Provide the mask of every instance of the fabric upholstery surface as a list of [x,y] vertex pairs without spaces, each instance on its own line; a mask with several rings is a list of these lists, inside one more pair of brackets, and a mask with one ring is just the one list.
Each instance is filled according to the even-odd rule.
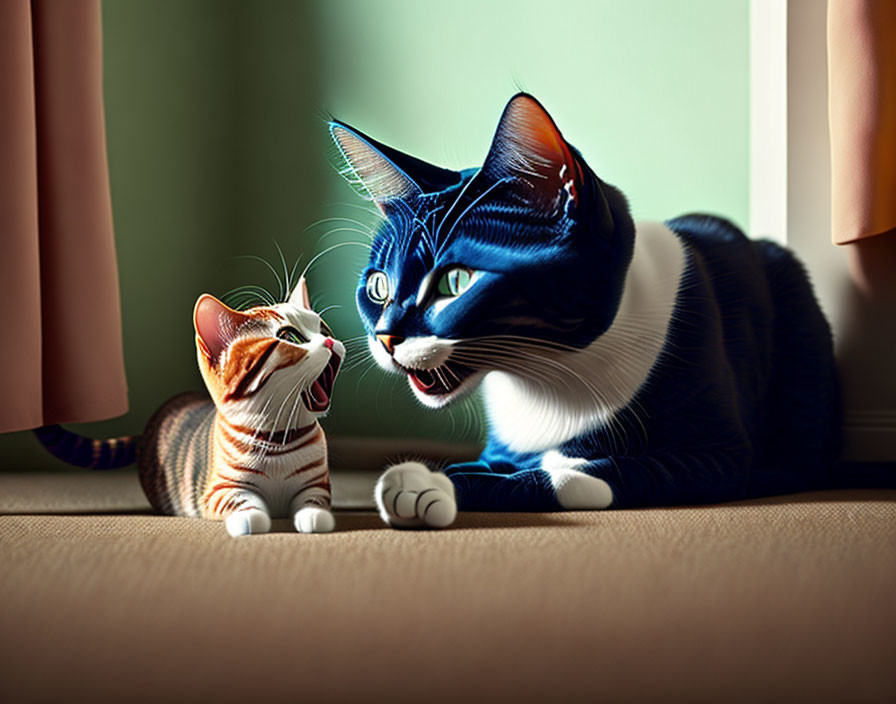
[[[894,701],[896,691],[896,491],[873,490],[808,494],[712,507],[545,514],[462,514],[454,528],[441,532],[405,532],[386,529],[372,512],[338,511],[336,534],[299,536],[281,521],[270,535],[231,539],[221,524],[142,513],[136,477],[123,473],[67,478],[0,474],[0,697],[5,701],[300,701],[310,697],[332,701]],[[334,488],[345,478],[342,503],[360,505],[374,478],[334,473]]]
[[51,423],[99,420],[122,414],[128,409],[121,337],[121,318],[106,154],[102,86],[100,0],[6,0],[0,4],[0,233],[3,239],[0,260],[0,294],[4,303],[4,326],[16,343],[0,345],[0,370],[5,402],[0,408],[0,431],[13,431]]

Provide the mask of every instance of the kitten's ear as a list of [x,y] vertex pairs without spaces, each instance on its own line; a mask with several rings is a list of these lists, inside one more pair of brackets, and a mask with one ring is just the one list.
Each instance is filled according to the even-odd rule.
[[199,297],[194,308],[194,326],[200,351],[212,362],[218,359],[221,353],[232,340],[236,329],[250,317],[228,307],[210,294],[204,294]]
[[302,276],[293,290],[289,298],[288,303],[295,307],[311,311],[312,309],[311,303],[306,280],[304,276]]
[[548,113],[534,97],[520,92],[509,101],[504,111],[482,170],[493,182],[505,178],[519,185],[520,193],[528,202],[547,212],[561,212],[571,204],[578,204],[583,176],[582,168]]
[[460,182],[462,176],[457,172],[440,168],[394,149],[376,141],[343,123],[335,121],[330,123],[329,129],[342,161],[340,172],[364,198],[371,200],[385,213],[390,203],[397,201],[411,203],[423,193],[438,192]]

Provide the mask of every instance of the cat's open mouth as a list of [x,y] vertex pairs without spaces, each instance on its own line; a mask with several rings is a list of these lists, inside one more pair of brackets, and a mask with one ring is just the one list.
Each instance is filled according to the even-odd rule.
[[309,388],[302,392],[302,399],[307,409],[314,413],[320,413],[325,411],[329,408],[334,382],[341,363],[341,357],[331,350],[330,359],[322,372]]
[[420,392],[428,396],[448,396],[458,389],[475,370],[455,362],[446,362],[441,365],[432,369],[417,369],[403,368],[415,388]]

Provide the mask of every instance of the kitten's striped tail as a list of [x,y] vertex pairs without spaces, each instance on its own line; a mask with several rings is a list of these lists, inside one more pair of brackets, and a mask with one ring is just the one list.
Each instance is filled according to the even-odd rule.
[[48,425],[35,429],[33,432],[44,447],[53,455],[59,459],[76,466],[100,470],[120,468],[131,464],[135,461],[138,436],[129,436],[102,440],[85,437],[67,430],[58,425]]

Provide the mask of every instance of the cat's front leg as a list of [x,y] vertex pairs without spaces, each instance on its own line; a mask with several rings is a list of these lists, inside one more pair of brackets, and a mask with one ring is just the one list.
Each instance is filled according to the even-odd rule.
[[589,461],[583,458],[568,457],[553,449],[543,455],[541,461],[541,470],[548,475],[558,504],[565,510],[607,509],[613,502],[614,497],[612,488],[605,480],[587,473]]
[[516,462],[475,462],[449,466],[445,471],[453,483],[458,509],[464,511],[520,511],[593,510],[610,508],[719,502],[747,496],[747,471],[751,457],[748,446],[738,446],[735,450],[717,451],[666,452],[647,456],[620,456],[591,459],[563,454],[555,449],[538,456],[519,457]]
[[505,461],[488,462],[483,460],[452,465],[443,472],[433,472],[420,462],[407,462],[390,467],[378,480],[375,496],[380,515],[391,526],[401,528],[440,528],[452,524],[458,509],[470,511],[546,511],[608,508],[613,503],[613,492],[606,480],[587,474],[588,460],[567,458],[556,452],[548,452],[541,458],[540,465],[530,461],[518,464]]
[[584,459],[565,457],[554,450],[539,456],[524,456],[511,461],[504,460],[471,462],[449,466],[445,471],[453,484],[459,509],[465,511],[499,511],[538,512],[564,510],[601,509],[608,508],[613,502],[613,490],[607,482],[590,474],[591,463]]
[[[716,503],[745,498],[756,491],[749,485],[752,456],[750,446],[744,443],[727,450],[723,449],[664,452],[641,456],[618,456],[584,462],[578,467],[591,478],[604,481],[613,488],[613,508]],[[554,482],[562,479],[562,474],[555,474]]]
[[440,472],[434,472],[420,462],[410,461],[390,466],[378,480],[375,490],[375,499],[381,518],[394,528],[445,528],[454,521],[457,511],[453,485],[450,479]]

